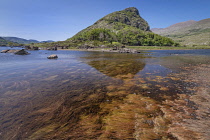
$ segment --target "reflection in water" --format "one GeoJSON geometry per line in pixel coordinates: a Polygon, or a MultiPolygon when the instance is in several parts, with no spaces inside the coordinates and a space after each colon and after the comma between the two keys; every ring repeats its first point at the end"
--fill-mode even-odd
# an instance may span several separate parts
{"type": "Polygon", "coordinates": [[[140,55],[139,56],[133,55],[133,56],[129,54],[130,55],[124,56],[122,54],[118,54],[110,55],[109,53],[105,54],[97,54],[97,58],[96,55],[94,58],[94,54],[84,58],[90,60],[86,63],[93,67],[97,70],[106,75],[112,77],[124,79],[128,78],[132,78],[140,71],[145,67],[145,62],[144,64],[143,59],[144,57],[140,55]],[[95,59],[90,59],[93,58],[95,59]]]}
{"type": "MultiPolygon", "coordinates": [[[[204,99],[202,94],[199,95],[199,102],[192,93],[203,90],[210,86],[203,84],[202,89],[199,84],[201,75],[196,74],[203,70],[208,70],[208,63],[201,70],[190,62],[179,58],[175,56],[168,56],[168,58],[150,58],[143,55],[91,52],[58,51],[58,54],[62,54],[57,61],[52,61],[45,59],[42,60],[43,52],[33,52],[27,59],[33,58],[37,61],[31,60],[26,63],[20,63],[20,58],[14,66],[8,60],[7,73],[2,69],[0,84],[0,139],[8,140],[27,139],[33,140],[42,139],[73,139],[77,140],[92,139],[99,139],[103,140],[110,139],[135,139],[140,140],[163,139],[185,139],[187,140],[204,138],[204,132],[207,132],[199,122],[205,123],[202,119],[209,110],[201,105],[207,105],[209,103],[208,98],[204,99]],[[193,128],[192,121],[199,125],[199,129],[193,128]],[[204,110],[199,117],[198,112],[204,110]],[[37,62],[32,65],[28,62],[37,62]],[[206,102],[201,104],[201,99],[206,102]],[[194,79],[193,76],[200,76],[194,79]],[[199,103],[199,107],[196,103],[199,103]]],[[[208,76],[204,79],[208,82],[208,76]]],[[[200,61],[195,63],[203,62],[203,58],[200,61]]]]}
{"type": "Polygon", "coordinates": [[[123,75],[127,76],[126,75],[130,74],[134,76],[136,74],[141,70],[144,68],[145,64],[140,61],[132,60],[128,61],[118,60],[101,60],[97,61],[92,61],[88,63],[90,65],[108,76],[113,77],[122,77],[123,75]]]}

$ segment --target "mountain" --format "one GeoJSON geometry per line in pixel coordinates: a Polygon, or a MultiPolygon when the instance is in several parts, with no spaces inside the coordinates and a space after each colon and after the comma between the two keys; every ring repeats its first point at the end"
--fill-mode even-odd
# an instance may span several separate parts
{"type": "Polygon", "coordinates": [[[138,10],[134,7],[130,7],[125,9],[121,11],[114,12],[102,18],[96,22],[92,25],[81,31],[71,38],[66,41],[71,41],[75,43],[79,43],[84,42],[90,44],[92,43],[93,46],[97,46],[101,42],[105,43],[108,42],[112,42],[110,43],[116,42],[116,44],[131,45],[141,46],[139,45],[148,46],[154,46],[152,45],[161,46],[167,46],[178,45],[170,39],[163,37],[162,37],[151,32],[148,24],[140,15],[138,10]]]}
{"type": "Polygon", "coordinates": [[[138,46],[175,46],[179,45],[172,40],[168,38],[152,33],[148,24],[140,15],[138,10],[134,7],[130,7],[125,9],[121,11],[117,11],[107,15],[97,21],[92,25],[84,29],[65,41],[56,42],[52,43],[47,43],[40,45],[39,43],[39,47],[40,46],[46,47],[54,45],[57,46],[74,47],[83,48],[88,46],[91,47],[100,47],[104,46],[107,47],[111,47],[123,45],[138,46]]]}
{"type": "Polygon", "coordinates": [[[145,31],[149,31],[150,29],[149,25],[148,24],[140,15],[138,9],[134,8],[136,7],[132,7],[121,11],[114,12],[102,18],[96,22],[91,26],[81,31],[82,32],[93,29],[101,28],[105,29],[109,29],[115,32],[116,32],[128,26],[132,27],[145,31]]]}
{"type": "Polygon", "coordinates": [[[35,43],[39,43],[39,41],[35,40],[29,40],[21,38],[15,37],[1,37],[8,41],[15,42],[21,44],[26,44],[35,43]]]}
{"type": "Polygon", "coordinates": [[[0,46],[20,46],[20,44],[8,41],[1,37],[0,38],[0,46]]]}
{"type": "Polygon", "coordinates": [[[45,41],[40,41],[42,42],[39,41],[30,39],[30,40],[25,39],[16,37],[1,37],[4,39],[8,41],[17,43],[21,44],[25,44],[38,43],[51,42],[55,42],[51,40],[45,41]]]}
{"type": "Polygon", "coordinates": [[[209,41],[210,35],[210,18],[198,21],[196,21],[192,20],[179,23],[172,25],[166,28],[157,28],[151,29],[154,33],[167,37],[168,37],[178,42],[183,45],[210,45],[210,39],[209,41]]]}

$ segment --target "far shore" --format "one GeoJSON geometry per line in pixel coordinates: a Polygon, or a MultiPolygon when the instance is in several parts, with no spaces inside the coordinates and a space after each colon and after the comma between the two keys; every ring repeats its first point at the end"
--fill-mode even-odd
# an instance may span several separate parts
{"type": "MultiPolygon", "coordinates": [[[[142,51],[140,50],[190,50],[205,49],[210,49],[210,46],[200,46],[184,47],[169,47],[161,46],[163,47],[155,46],[127,46],[126,48],[138,50],[142,51]]],[[[72,48],[68,49],[59,49],[57,50],[62,50],[77,51],[96,51],[111,52],[115,52],[110,50],[112,49],[110,48],[97,48],[85,49],[81,49],[72,48]]]]}
{"type": "MultiPolygon", "coordinates": [[[[137,51],[150,50],[191,50],[206,49],[210,49],[210,46],[194,46],[178,47],[162,46],[126,46],[126,48],[130,49],[139,50],[137,51]]],[[[62,49],[58,48],[58,50],[62,50],[77,51],[94,51],[109,52],[116,52],[112,50],[114,48],[99,48],[83,49],[72,48],[66,49],[62,49]]],[[[11,46],[0,46],[3,47],[13,47],[11,46]]],[[[38,47],[41,48],[42,51],[42,47],[38,47]]]]}

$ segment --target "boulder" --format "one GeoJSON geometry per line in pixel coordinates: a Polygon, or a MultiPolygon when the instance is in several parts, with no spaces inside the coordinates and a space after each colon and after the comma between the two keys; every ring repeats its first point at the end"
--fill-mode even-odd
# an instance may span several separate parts
{"type": "Polygon", "coordinates": [[[49,59],[57,59],[59,57],[57,55],[53,54],[47,57],[49,59]]]}
{"type": "Polygon", "coordinates": [[[2,50],[1,53],[6,53],[10,50],[8,49],[6,50],[2,50]]]}
{"type": "Polygon", "coordinates": [[[14,53],[14,54],[19,55],[27,55],[31,53],[29,53],[23,49],[21,50],[16,50],[14,53]]]}

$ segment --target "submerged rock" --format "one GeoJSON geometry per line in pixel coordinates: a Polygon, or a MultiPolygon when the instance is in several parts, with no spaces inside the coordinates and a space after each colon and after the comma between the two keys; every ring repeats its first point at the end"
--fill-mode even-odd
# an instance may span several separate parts
{"type": "Polygon", "coordinates": [[[59,57],[57,55],[53,54],[47,57],[49,59],[57,59],[59,57]]]}

